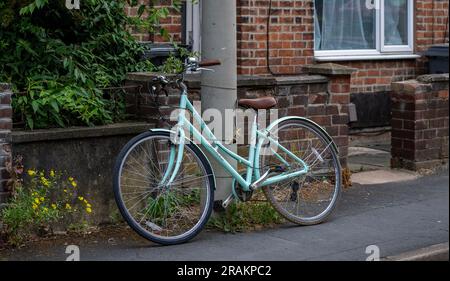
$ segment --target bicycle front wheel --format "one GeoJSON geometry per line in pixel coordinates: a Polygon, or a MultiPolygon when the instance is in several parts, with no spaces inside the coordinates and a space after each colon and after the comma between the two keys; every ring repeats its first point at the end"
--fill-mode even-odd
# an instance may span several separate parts
{"type": "Polygon", "coordinates": [[[178,144],[174,144],[168,132],[146,132],[132,139],[121,151],[116,162],[114,173],[114,192],[117,205],[122,215],[132,229],[145,238],[156,243],[168,245],[186,242],[199,233],[208,220],[213,206],[214,197],[214,178],[211,166],[204,155],[197,146],[189,142],[183,146],[183,153],[178,171],[171,184],[169,181],[175,169],[176,156],[180,148],[178,144]]]}
{"type": "MultiPolygon", "coordinates": [[[[277,136],[280,144],[306,163],[309,170],[306,174],[284,181],[272,186],[265,186],[263,190],[268,200],[281,215],[291,222],[302,225],[311,225],[321,223],[331,214],[337,203],[341,189],[341,168],[337,154],[329,138],[314,123],[299,119],[289,119],[282,122],[276,127],[270,131],[270,135],[277,136]]],[[[270,146],[263,146],[261,151],[260,162],[261,174],[273,167],[280,167],[286,173],[299,171],[304,168],[302,164],[290,157],[283,151],[270,146]]]]}

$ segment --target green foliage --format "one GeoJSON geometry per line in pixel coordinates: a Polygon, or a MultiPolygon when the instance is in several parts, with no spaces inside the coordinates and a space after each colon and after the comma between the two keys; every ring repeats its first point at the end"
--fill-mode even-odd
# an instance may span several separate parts
{"type": "Polygon", "coordinates": [[[178,57],[172,55],[168,58],[164,64],[159,67],[158,66],[158,71],[162,73],[175,74],[181,73],[184,69],[184,61],[179,58],[183,58],[194,57],[199,58],[199,54],[196,52],[190,52],[187,50],[183,48],[179,47],[175,45],[176,48],[178,53],[178,57]]]}
{"type": "Polygon", "coordinates": [[[41,233],[50,228],[52,224],[59,223],[71,217],[82,215],[88,215],[92,213],[92,205],[86,198],[81,196],[78,189],[76,180],[71,177],[64,176],[63,173],[52,170],[47,174],[42,171],[28,170],[29,179],[25,185],[21,184],[16,185],[12,200],[9,203],[0,213],[0,219],[6,228],[2,230],[6,233],[7,241],[12,245],[17,246],[29,238],[32,234],[41,233]]]}
{"type": "MultiPolygon", "coordinates": [[[[143,49],[129,32],[130,28],[141,29],[153,32],[167,33],[158,27],[161,18],[167,17],[170,11],[168,7],[156,8],[149,4],[140,4],[135,0],[84,0],[79,10],[66,8],[64,0],[53,1],[43,0],[9,0],[0,2],[0,81],[13,83],[15,92],[24,92],[13,97],[14,120],[25,120],[27,127],[32,129],[56,126],[107,124],[123,117],[123,106],[119,105],[111,109],[112,103],[100,93],[100,88],[120,86],[127,72],[155,70],[149,61],[140,61],[143,49]],[[138,9],[138,17],[128,17],[124,11],[127,4],[138,9]]],[[[175,9],[179,9],[180,1],[176,0],[175,9]]]]}
{"type": "Polygon", "coordinates": [[[109,110],[111,101],[106,99],[102,98],[103,92],[96,88],[86,89],[75,84],[69,85],[63,85],[54,81],[34,81],[28,85],[27,95],[18,95],[14,101],[14,106],[17,111],[23,114],[29,128],[44,128],[56,124],[63,127],[77,123],[91,125],[107,122],[112,122],[113,119],[109,110]]]}
{"type": "Polygon", "coordinates": [[[230,204],[224,213],[215,214],[208,222],[209,227],[232,233],[246,231],[260,227],[269,226],[282,223],[283,219],[276,210],[274,210],[269,202],[248,202],[246,203],[239,202],[230,204]]]}

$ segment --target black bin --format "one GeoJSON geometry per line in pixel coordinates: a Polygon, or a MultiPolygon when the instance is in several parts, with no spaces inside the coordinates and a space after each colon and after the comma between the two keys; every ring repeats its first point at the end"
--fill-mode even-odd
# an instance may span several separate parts
{"type": "Polygon", "coordinates": [[[449,73],[449,44],[441,44],[437,45],[434,45],[429,48],[425,53],[425,54],[429,59],[429,74],[434,74],[449,73]]]}
{"type": "MultiPolygon", "coordinates": [[[[180,57],[180,53],[174,45],[169,43],[161,43],[143,42],[139,42],[144,48],[144,53],[142,57],[143,60],[149,60],[156,66],[163,65],[166,60],[171,56],[180,57]]],[[[188,46],[182,45],[177,46],[189,49],[188,46]]]]}

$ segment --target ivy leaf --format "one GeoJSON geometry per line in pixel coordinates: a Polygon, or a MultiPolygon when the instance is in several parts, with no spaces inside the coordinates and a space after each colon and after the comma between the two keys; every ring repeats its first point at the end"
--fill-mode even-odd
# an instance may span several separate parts
{"type": "Polygon", "coordinates": [[[47,4],[48,0],[35,0],[36,6],[36,7],[40,9],[41,8],[46,4],[47,4]]]}
{"type": "Polygon", "coordinates": [[[50,103],[50,104],[55,111],[58,112],[59,112],[59,108],[58,103],[54,100],[53,99],[50,103]]]}
{"type": "Polygon", "coordinates": [[[35,100],[33,100],[31,104],[32,106],[32,108],[35,114],[39,109],[39,105],[37,101],[35,100]]]}
{"type": "Polygon", "coordinates": [[[27,124],[30,129],[33,130],[34,126],[34,121],[32,117],[28,115],[27,117],[26,115],[27,124]]]}

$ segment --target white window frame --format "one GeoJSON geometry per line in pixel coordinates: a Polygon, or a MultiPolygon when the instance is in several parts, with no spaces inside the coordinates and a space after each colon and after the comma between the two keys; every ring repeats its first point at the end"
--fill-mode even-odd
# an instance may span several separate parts
{"type": "Polygon", "coordinates": [[[375,31],[376,49],[348,50],[314,50],[314,55],[317,60],[327,61],[328,60],[342,60],[349,59],[347,60],[370,59],[380,59],[411,58],[415,58],[418,56],[413,55],[414,47],[414,0],[408,0],[408,45],[388,46],[384,44],[384,1],[390,1],[388,0],[375,0],[376,18],[375,22],[376,26],[375,31]]]}
{"type": "Polygon", "coordinates": [[[200,53],[201,51],[201,2],[203,1],[198,1],[198,3],[194,4],[190,1],[186,1],[186,32],[185,37],[188,44],[192,44],[192,51],[200,53]]]}
{"type": "Polygon", "coordinates": [[[403,52],[413,52],[414,24],[414,0],[408,0],[408,45],[385,45],[385,19],[384,15],[385,1],[387,0],[377,0],[381,2],[380,9],[381,13],[380,14],[381,28],[380,33],[381,51],[382,53],[403,52]]]}

